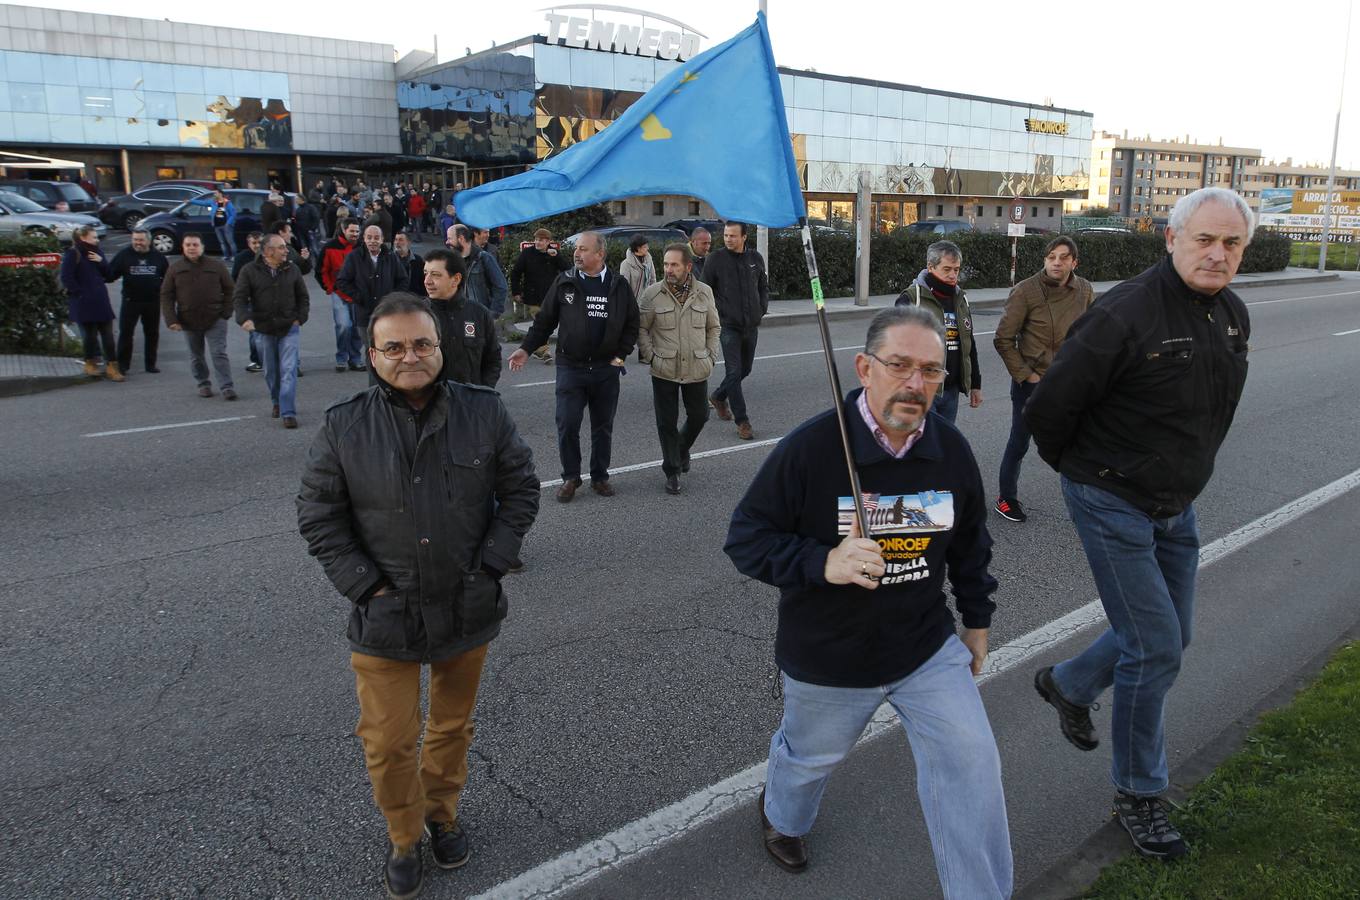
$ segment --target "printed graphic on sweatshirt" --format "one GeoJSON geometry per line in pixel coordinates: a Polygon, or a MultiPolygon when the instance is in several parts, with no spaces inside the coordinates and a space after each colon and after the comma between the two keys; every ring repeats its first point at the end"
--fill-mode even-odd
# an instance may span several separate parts
{"type": "Polygon", "coordinates": [[[957,313],[950,311],[944,311],[944,325],[947,351],[956,351],[960,349],[959,336],[959,330],[957,320],[957,313]]]}
{"type": "Polygon", "coordinates": [[[603,296],[587,295],[585,299],[586,303],[586,314],[588,318],[607,318],[608,314],[607,307],[607,296],[603,296]]]}
{"type": "MultiPolygon", "coordinates": [[[[928,535],[952,531],[955,516],[952,491],[925,491],[916,494],[898,495],[884,495],[865,493],[863,497],[871,535],[881,548],[886,568],[880,584],[888,585],[929,579],[931,575],[927,551],[934,537],[928,535]]],[[[846,495],[838,499],[838,534],[848,535],[854,516],[853,499],[846,495]]]]}

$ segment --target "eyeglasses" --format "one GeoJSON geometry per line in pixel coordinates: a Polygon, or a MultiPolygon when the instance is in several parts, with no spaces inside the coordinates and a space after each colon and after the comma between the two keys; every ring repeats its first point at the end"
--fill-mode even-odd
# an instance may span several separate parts
{"type": "Polygon", "coordinates": [[[418,358],[428,358],[440,347],[440,343],[426,339],[419,339],[410,345],[391,343],[378,349],[384,358],[393,361],[399,361],[405,358],[408,352],[413,351],[418,358]]]}
{"type": "Polygon", "coordinates": [[[892,376],[901,380],[908,380],[919,371],[924,383],[943,383],[948,371],[942,366],[931,364],[917,365],[909,362],[893,361],[886,361],[873,354],[867,354],[886,368],[892,376]]]}

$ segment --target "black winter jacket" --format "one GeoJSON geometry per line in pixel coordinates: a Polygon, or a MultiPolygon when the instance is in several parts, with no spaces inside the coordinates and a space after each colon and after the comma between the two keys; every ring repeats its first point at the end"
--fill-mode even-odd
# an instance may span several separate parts
{"type": "Polygon", "coordinates": [[[391,251],[384,247],[379,254],[376,267],[366,246],[360,243],[346,257],[334,284],[337,291],[352,299],[354,306],[355,327],[366,329],[369,316],[383,297],[395,291],[405,291],[409,276],[405,263],[391,251]]]}
{"type": "Polygon", "coordinates": [[[1042,458],[1058,471],[1077,482],[1094,485],[1115,494],[1157,519],[1179,514],[1199,495],[1211,476],[1217,452],[1231,424],[1245,382],[1250,324],[1246,307],[1230,289],[1205,297],[1183,283],[1169,258],[1113,288],[1075,322],[1053,362],[1034,391],[1023,412],[1042,458]]]}
{"type": "Polygon", "coordinates": [[[330,407],[310,451],[297,501],[299,530],[335,588],[352,603],[348,632],[351,648],[360,653],[401,660],[438,661],[484,644],[496,636],[508,607],[497,577],[509,569],[537,513],[540,491],[529,447],[519,437],[509,413],[494,391],[456,383],[442,383],[424,412],[416,413],[393,389],[381,383],[330,407]],[[372,597],[384,583],[396,591],[372,597]]]}
{"type": "Polygon", "coordinates": [[[578,269],[572,268],[560,274],[554,281],[544,298],[539,312],[521,346],[528,353],[545,345],[554,328],[558,330],[557,346],[559,363],[570,365],[589,365],[610,362],[613,358],[627,359],[635,347],[639,328],[639,309],[627,280],[605,268],[608,315],[603,341],[597,346],[591,346],[591,330],[586,316],[585,287],[578,269]]]}
{"type": "Polygon", "coordinates": [[[441,336],[441,351],[444,362],[440,375],[441,379],[494,388],[501,374],[501,353],[494,317],[485,307],[478,303],[465,301],[460,293],[451,301],[430,299],[431,306],[439,320],[441,336]]]}
{"type": "Polygon", "coordinates": [[[547,291],[560,272],[570,269],[572,265],[572,255],[560,248],[555,256],[539,250],[531,245],[522,251],[511,269],[510,282],[510,294],[521,297],[523,303],[530,306],[539,306],[547,291]]]}
{"type": "Polygon", "coordinates": [[[768,310],[769,300],[767,275],[764,260],[756,250],[748,249],[738,255],[723,247],[710,252],[705,259],[700,280],[712,287],[722,326],[740,329],[756,329],[768,310]]]}
{"type": "Polygon", "coordinates": [[[309,296],[302,274],[292,263],[284,263],[276,273],[272,273],[267,263],[261,258],[246,265],[235,285],[234,296],[235,314],[237,325],[251,319],[256,330],[262,334],[280,337],[288,334],[294,322],[302,324],[307,321],[309,313],[309,296]]]}
{"type": "Polygon", "coordinates": [[[887,684],[909,675],[935,654],[954,631],[955,622],[946,604],[944,585],[947,574],[964,627],[989,628],[996,582],[989,572],[992,542],[986,526],[988,505],[976,461],[964,436],[942,417],[930,412],[922,436],[901,460],[889,456],[874,439],[857,408],[858,389],[844,401],[852,451],[863,491],[877,508],[869,513],[873,538],[880,543],[887,569],[879,587],[871,592],[854,585],[831,585],[823,577],[828,554],[847,534],[854,514],[839,429],[834,412],[821,413],[792,430],[768,456],[733,514],[724,550],[741,573],[780,589],[775,655],[780,669],[799,681],[841,687],[867,687],[887,684]]]}

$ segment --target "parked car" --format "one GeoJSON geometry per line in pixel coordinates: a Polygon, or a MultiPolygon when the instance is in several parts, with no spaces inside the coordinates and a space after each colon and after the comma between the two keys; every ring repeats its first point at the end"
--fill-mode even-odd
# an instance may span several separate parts
{"type": "Polygon", "coordinates": [[[1135,233],[1133,229],[1128,229],[1111,226],[1094,226],[1074,229],[1071,233],[1079,236],[1084,235],[1131,235],[1135,233]]]}
{"type": "Polygon", "coordinates": [[[49,210],[56,210],[59,203],[66,203],[70,212],[95,214],[98,210],[98,203],[78,183],[66,182],[10,179],[0,181],[0,190],[8,191],[19,194],[49,210]]]}
{"type": "Polygon", "coordinates": [[[135,193],[150,187],[177,186],[197,187],[209,191],[221,188],[223,184],[209,180],[195,179],[162,179],[145,183],[134,191],[135,193]]]}
{"type": "MultiPolygon", "coordinates": [[[[677,228],[663,227],[625,226],[611,226],[592,230],[601,234],[607,242],[629,243],[634,235],[643,234],[653,248],[659,246],[663,247],[671,243],[684,243],[688,241],[688,236],[684,231],[677,228]]],[[[567,245],[573,245],[583,232],[567,237],[563,243],[567,245]]]]}
{"type": "Polygon", "coordinates": [[[963,231],[973,231],[974,227],[966,221],[956,220],[937,219],[918,221],[905,227],[909,234],[932,234],[943,235],[963,231]]]}
{"type": "Polygon", "coordinates": [[[666,223],[663,227],[678,229],[689,235],[698,227],[704,227],[716,241],[721,241],[724,224],[723,220],[717,219],[685,218],[666,223]]]}
{"type": "Polygon", "coordinates": [[[101,237],[109,230],[94,217],[80,213],[56,212],[46,209],[18,193],[0,189],[0,235],[15,236],[54,237],[63,243],[71,243],[73,229],[85,225],[93,225],[101,237]]]}
{"type": "MultiPolygon", "coordinates": [[[[222,252],[213,227],[211,205],[198,203],[191,200],[183,203],[170,210],[153,214],[142,220],[139,227],[150,231],[152,248],[164,254],[179,253],[182,240],[186,234],[193,233],[200,235],[206,252],[222,252]]],[[[236,209],[235,236],[238,249],[247,246],[246,237],[250,232],[260,230],[260,212],[270,193],[266,190],[242,189],[228,189],[225,193],[236,209]]],[[[296,194],[285,194],[289,202],[296,203],[296,194]]]]}
{"type": "Polygon", "coordinates": [[[211,189],[186,185],[163,185],[144,187],[130,194],[113,196],[99,209],[98,218],[108,225],[130,231],[149,215],[173,209],[186,201],[210,192],[211,189]]]}

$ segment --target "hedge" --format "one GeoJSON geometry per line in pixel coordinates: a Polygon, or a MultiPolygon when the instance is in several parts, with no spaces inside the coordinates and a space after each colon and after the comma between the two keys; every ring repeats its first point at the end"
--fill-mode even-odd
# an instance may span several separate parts
{"type": "MultiPolygon", "coordinates": [[[[53,348],[61,343],[60,329],[68,313],[68,302],[64,289],[60,286],[58,268],[20,267],[0,266],[0,352],[30,353],[53,348]]],[[[0,237],[0,256],[30,256],[42,253],[61,252],[61,247],[54,237],[0,237]]]]}

